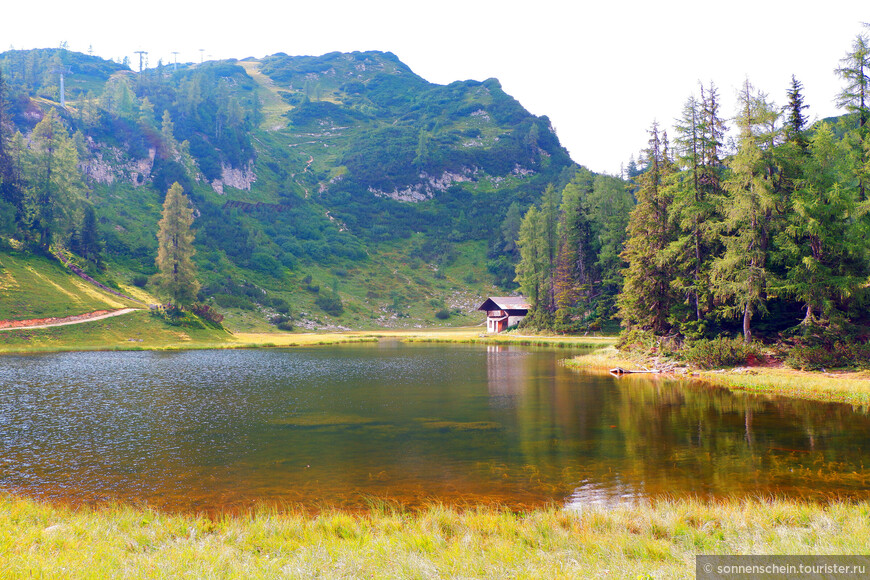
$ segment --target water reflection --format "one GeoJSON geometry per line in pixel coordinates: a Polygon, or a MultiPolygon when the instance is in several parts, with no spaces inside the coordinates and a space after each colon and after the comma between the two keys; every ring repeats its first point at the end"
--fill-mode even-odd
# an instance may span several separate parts
{"type": "Polygon", "coordinates": [[[567,352],[532,348],[420,345],[390,343],[292,350],[90,353],[0,358],[0,487],[6,490],[71,502],[134,501],[179,510],[236,509],[261,501],[358,507],[373,496],[415,505],[432,499],[447,502],[497,502],[519,507],[555,502],[572,506],[630,500],[657,494],[706,496],[776,494],[804,497],[869,497],[870,480],[865,442],[870,429],[868,414],[848,407],[737,395],[709,387],[659,379],[583,375],[558,364],[567,352]]]}

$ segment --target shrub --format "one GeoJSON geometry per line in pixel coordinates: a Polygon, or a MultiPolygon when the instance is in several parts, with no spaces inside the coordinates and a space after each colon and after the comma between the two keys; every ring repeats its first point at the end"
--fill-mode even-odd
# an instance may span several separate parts
{"type": "Polygon", "coordinates": [[[224,319],[224,316],[208,305],[200,303],[192,305],[191,310],[192,312],[201,319],[210,325],[217,328],[222,328],[221,324],[224,319]]]}
{"type": "Polygon", "coordinates": [[[325,312],[333,316],[339,316],[343,313],[344,309],[342,301],[340,297],[337,293],[331,293],[319,295],[315,301],[315,304],[325,312]]]}
{"type": "Polygon", "coordinates": [[[838,342],[827,345],[812,345],[796,344],[788,350],[784,361],[787,366],[794,368],[809,370],[817,370],[825,368],[850,367],[866,368],[870,367],[870,344],[838,342]]]}
{"type": "Polygon", "coordinates": [[[287,321],[288,322],[282,322],[277,325],[277,328],[281,330],[288,331],[292,331],[294,328],[291,322],[287,321]]]}
{"type": "Polygon", "coordinates": [[[147,284],[148,280],[147,276],[143,275],[137,275],[132,278],[132,284],[137,287],[144,288],[147,284]]]}
{"type": "Polygon", "coordinates": [[[152,315],[163,320],[169,325],[187,328],[204,329],[206,324],[191,312],[185,310],[178,305],[168,304],[151,311],[152,315]]]}
{"type": "Polygon", "coordinates": [[[226,308],[236,308],[246,310],[254,310],[255,307],[252,301],[245,297],[241,296],[235,296],[227,294],[219,293],[214,295],[215,302],[220,306],[226,308]]]}
{"type": "Polygon", "coordinates": [[[290,305],[284,299],[277,297],[273,297],[270,301],[273,308],[278,312],[286,315],[290,313],[290,305]]]}
{"type": "Polygon", "coordinates": [[[720,336],[711,340],[703,339],[693,342],[680,352],[680,358],[700,368],[705,369],[736,366],[746,364],[749,356],[760,356],[760,351],[755,344],[746,344],[742,339],[720,336]]]}
{"type": "Polygon", "coordinates": [[[447,309],[442,308],[435,313],[435,317],[441,320],[445,320],[449,318],[450,318],[451,314],[450,313],[447,309]]]}

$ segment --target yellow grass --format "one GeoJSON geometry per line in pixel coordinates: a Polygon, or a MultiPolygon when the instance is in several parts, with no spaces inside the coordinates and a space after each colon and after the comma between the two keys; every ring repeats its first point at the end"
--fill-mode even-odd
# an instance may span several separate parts
{"type": "Polygon", "coordinates": [[[715,503],[692,500],[659,500],[604,509],[590,506],[580,511],[564,511],[556,507],[520,513],[492,507],[451,508],[436,504],[415,512],[376,502],[367,514],[327,510],[315,515],[265,508],[244,516],[207,518],[190,515],[168,515],[145,508],[122,507],[73,510],[0,495],[0,576],[7,578],[309,578],[693,578],[697,554],[870,554],[870,502],[819,505],[789,500],[729,500],[715,503]]]}

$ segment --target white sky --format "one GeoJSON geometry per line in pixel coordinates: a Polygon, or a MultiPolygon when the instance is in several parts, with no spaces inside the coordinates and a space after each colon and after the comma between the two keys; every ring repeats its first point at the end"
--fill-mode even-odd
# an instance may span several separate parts
{"type": "Polygon", "coordinates": [[[457,80],[499,78],[505,90],[535,115],[548,115],[573,159],[595,171],[615,173],[646,145],[646,131],[654,119],[669,128],[688,97],[697,92],[698,82],[715,82],[723,98],[723,114],[731,116],[736,90],[746,77],[782,106],[792,73],[803,83],[810,116],[822,118],[838,113],[833,101],[841,85],[834,71],[864,22],[870,21],[870,4],[865,0],[829,0],[823,3],[770,0],[732,0],[717,4],[695,0],[627,1],[537,0],[440,0],[436,3],[417,3],[406,0],[375,0],[200,2],[153,0],[141,2],[47,0],[41,3],[7,2],[0,12],[0,49],[54,47],[66,40],[70,49],[110,58],[128,57],[138,68],[137,50],[149,50],[149,64],[172,62],[172,51],[179,51],[179,62],[200,60],[201,48],[206,59],[260,57],[277,52],[317,55],[332,51],[375,50],[392,51],[418,74],[432,82],[444,84],[457,80]]]}

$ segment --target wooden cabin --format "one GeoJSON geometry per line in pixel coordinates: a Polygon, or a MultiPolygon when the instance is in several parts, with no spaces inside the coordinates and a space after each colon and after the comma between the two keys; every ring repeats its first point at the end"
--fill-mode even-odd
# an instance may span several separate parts
{"type": "Polygon", "coordinates": [[[520,296],[516,297],[488,297],[478,309],[487,312],[487,333],[499,333],[520,322],[528,313],[530,306],[524,297],[520,296]]]}

